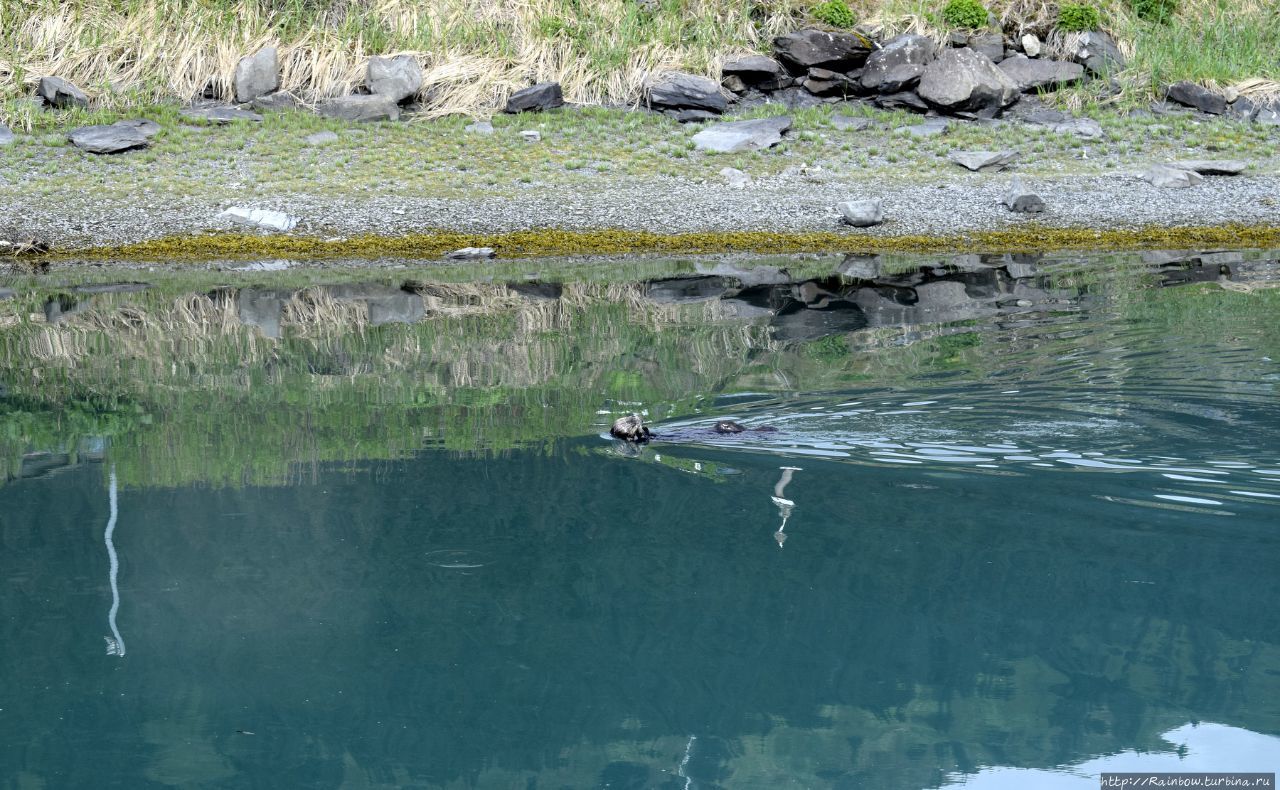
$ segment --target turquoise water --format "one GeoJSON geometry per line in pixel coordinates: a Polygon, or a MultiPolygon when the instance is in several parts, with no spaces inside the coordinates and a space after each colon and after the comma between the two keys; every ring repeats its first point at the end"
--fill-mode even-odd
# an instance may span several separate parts
{"type": "Polygon", "coordinates": [[[53,274],[13,281],[8,322],[0,311],[0,422],[7,464],[0,489],[0,776],[5,787],[1094,788],[1101,771],[1278,771],[1280,763],[1280,292],[1274,256],[1247,254],[893,262],[839,261],[845,276],[796,274],[826,262],[735,261],[731,280],[690,279],[705,264],[675,263],[653,276],[596,286],[577,270],[539,272],[540,292],[494,286],[486,271],[423,287],[419,270],[409,310],[391,289],[297,294],[298,283],[274,284],[283,305],[262,327],[263,283],[233,294],[135,272],[148,289],[101,294],[53,274]],[[660,438],[642,449],[614,444],[604,432],[616,414],[646,412],[660,438]],[[697,428],[725,418],[778,429],[717,438],[697,428]]]}

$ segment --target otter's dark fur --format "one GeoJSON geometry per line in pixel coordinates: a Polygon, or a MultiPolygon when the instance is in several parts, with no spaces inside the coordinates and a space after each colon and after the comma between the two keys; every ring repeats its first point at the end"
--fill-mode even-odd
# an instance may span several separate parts
{"type": "Polygon", "coordinates": [[[761,426],[749,429],[735,421],[727,420],[718,421],[712,428],[694,428],[672,429],[670,433],[654,434],[644,425],[641,417],[636,413],[617,419],[609,431],[613,437],[632,443],[642,443],[655,439],[694,441],[710,438],[716,435],[726,435],[743,433],[748,431],[765,432],[777,431],[771,426],[761,426]]]}
{"type": "Polygon", "coordinates": [[[644,426],[643,421],[639,414],[632,414],[617,419],[610,428],[610,433],[613,437],[630,442],[642,443],[649,440],[651,434],[648,428],[644,426]]]}

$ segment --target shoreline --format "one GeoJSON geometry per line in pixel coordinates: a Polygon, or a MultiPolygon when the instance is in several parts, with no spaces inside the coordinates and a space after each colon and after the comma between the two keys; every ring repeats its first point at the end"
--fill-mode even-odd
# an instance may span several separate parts
{"type": "Polygon", "coordinates": [[[40,242],[46,258],[155,256],[171,258],[372,257],[391,254],[436,257],[463,247],[494,247],[501,257],[575,254],[824,251],[910,252],[1215,246],[1280,247],[1280,129],[1258,129],[1227,119],[1184,113],[1153,117],[1099,116],[1100,136],[1086,138],[1018,121],[951,123],[938,132],[936,119],[904,113],[833,107],[791,111],[792,129],[775,147],[730,154],[696,151],[692,138],[703,126],[620,112],[571,110],[496,119],[488,134],[473,134],[460,118],[417,124],[345,124],[290,112],[272,114],[266,123],[213,126],[188,123],[161,106],[151,112],[160,129],[149,151],[93,156],[67,146],[60,135],[29,136],[0,150],[0,239],[40,242]],[[1237,159],[1243,174],[1209,176],[1187,188],[1158,188],[1141,177],[1149,166],[1177,161],[1237,159]],[[221,215],[231,207],[284,212],[293,226],[286,232],[263,232],[221,215]],[[885,223],[864,229],[844,225],[837,205],[845,200],[882,200],[885,223]],[[996,172],[971,172],[954,163],[952,154],[976,151],[1012,151],[1013,163],[996,172]],[[1014,213],[1002,201],[1015,178],[1045,201],[1044,213],[1014,213]],[[527,130],[539,131],[539,142],[525,142],[527,130]]]}

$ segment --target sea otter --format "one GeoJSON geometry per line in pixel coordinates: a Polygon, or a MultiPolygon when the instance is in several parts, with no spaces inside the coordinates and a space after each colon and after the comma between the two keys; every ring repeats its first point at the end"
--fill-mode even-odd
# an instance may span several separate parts
{"type": "MultiPolygon", "coordinates": [[[[643,443],[655,438],[695,440],[699,438],[709,438],[707,434],[718,434],[722,435],[743,433],[749,429],[738,423],[731,420],[720,420],[710,429],[695,428],[677,429],[668,434],[660,436],[654,434],[644,425],[641,416],[634,413],[615,420],[610,430],[612,436],[621,440],[634,443],[643,443]]],[[[761,426],[749,430],[768,432],[777,430],[770,426],[761,426]]]]}

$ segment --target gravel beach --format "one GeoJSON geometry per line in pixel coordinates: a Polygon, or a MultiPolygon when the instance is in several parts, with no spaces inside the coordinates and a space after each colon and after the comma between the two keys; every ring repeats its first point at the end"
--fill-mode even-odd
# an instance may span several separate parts
{"type": "MultiPolygon", "coordinates": [[[[618,229],[676,233],[728,231],[836,231],[862,238],[913,235],[946,236],[1014,228],[1031,223],[1047,227],[1110,229],[1280,223],[1280,175],[1212,177],[1190,189],[1162,189],[1151,186],[1134,173],[1103,176],[1068,176],[1023,179],[1047,204],[1043,214],[1014,214],[1001,203],[1011,175],[998,173],[872,183],[820,177],[782,177],[759,179],[741,190],[717,183],[695,183],[673,178],[601,178],[594,184],[531,186],[518,195],[439,198],[385,194],[343,196],[296,194],[274,199],[248,194],[234,205],[283,211],[299,220],[293,234],[394,236],[440,230],[482,234],[534,229],[594,230],[618,229]],[[868,198],[883,199],[886,221],[880,226],[854,229],[843,224],[836,206],[840,201],[868,198]]],[[[125,201],[105,200],[86,193],[77,199],[10,198],[5,212],[21,233],[55,241],[59,247],[86,248],[212,231],[246,230],[218,213],[231,202],[210,203],[196,197],[170,198],[140,195],[125,201]]]]}

